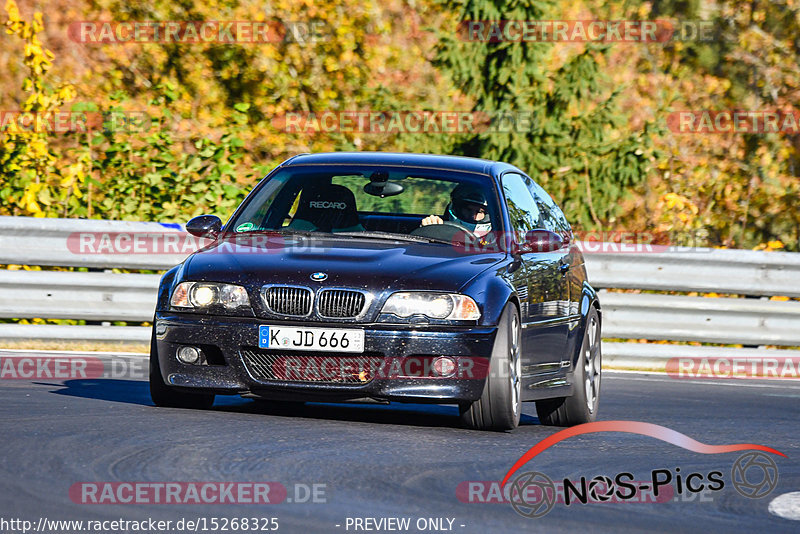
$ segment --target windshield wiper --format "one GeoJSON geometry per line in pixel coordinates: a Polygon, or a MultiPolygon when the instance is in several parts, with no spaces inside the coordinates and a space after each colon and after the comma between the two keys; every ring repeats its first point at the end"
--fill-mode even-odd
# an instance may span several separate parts
{"type": "MultiPolygon", "coordinates": [[[[338,237],[347,238],[354,237],[358,238],[413,242],[430,243],[453,244],[449,241],[425,236],[421,236],[388,232],[373,231],[353,232],[325,232],[317,230],[302,230],[285,227],[277,229],[262,230],[261,232],[297,235],[311,238],[315,237],[334,238],[338,237]]],[[[240,234],[245,234],[250,232],[243,232],[240,234]]]]}
{"type": "Polygon", "coordinates": [[[266,230],[266,232],[272,232],[276,233],[285,234],[297,235],[305,237],[313,237],[317,235],[328,237],[334,234],[317,230],[302,230],[291,228],[285,227],[280,228],[272,230],[266,230]]]}
{"type": "Polygon", "coordinates": [[[336,236],[344,236],[361,238],[400,241],[431,243],[452,244],[450,241],[424,236],[386,232],[373,231],[369,232],[337,232],[330,235],[336,236]]]}

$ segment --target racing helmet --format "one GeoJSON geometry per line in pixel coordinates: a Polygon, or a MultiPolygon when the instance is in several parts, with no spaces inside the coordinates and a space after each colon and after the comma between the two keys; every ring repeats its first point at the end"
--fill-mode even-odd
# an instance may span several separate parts
{"type": "Polygon", "coordinates": [[[449,219],[458,223],[471,232],[480,231],[487,231],[491,229],[491,224],[488,206],[488,202],[484,193],[479,187],[468,184],[460,184],[455,187],[451,193],[451,201],[447,209],[447,214],[449,219]],[[471,206],[478,206],[484,208],[484,217],[478,221],[473,218],[469,217],[465,214],[465,208],[471,206]]]}

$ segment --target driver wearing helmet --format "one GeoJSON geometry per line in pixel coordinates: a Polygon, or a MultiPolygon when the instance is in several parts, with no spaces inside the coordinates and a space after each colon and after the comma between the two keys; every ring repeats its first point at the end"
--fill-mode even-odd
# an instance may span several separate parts
{"type": "Polygon", "coordinates": [[[443,217],[436,215],[430,215],[422,220],[421,225],[425,226],[447,222],[456,223],[478,237],[486,235],[491,229],[491,223],[488,211],[488,203],[484,192],[478,187],[467,184],[458,184],[451,193],[451,200],[443,217]]]}

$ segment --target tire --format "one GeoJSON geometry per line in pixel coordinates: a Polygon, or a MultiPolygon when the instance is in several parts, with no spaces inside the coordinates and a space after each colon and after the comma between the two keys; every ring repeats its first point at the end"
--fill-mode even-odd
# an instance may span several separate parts
{"type": "Polygon", "coordinates": [[[497,431],[512,430],[519,425],[521,413],[521,385],[520,381],[521,369],[521,330],[518,311],[513,303],[508,303],[502,313],[490,361],[489,371],[481,398],[473,402],[460,405],[461,421],[469,428],[479,430],[493,430],[497,431]]]}
{"type": "Polygon", "coordinates": [[[213,405],[215,394],[199,393],[182,391],[177,388],[166,385],[163,380],[161,372],[155,336],[155,320],[151,340],[151,344],[149,364],[149,385],[151,398],[155,405],[160,407],[189,408],[208,409],[213,405]]]}
{"type": "Polygon", "coordinates": [[[601,326],[599,316],[596,309],[592,306],[587,315],[586,326],[579,355],[574,372],[575,393],[570,397],[536,401],[537,412],[540,422],[545,425],[560,426],[570,426],[596,421],[599,402],[602,360],[601,351],[601,326]]]}

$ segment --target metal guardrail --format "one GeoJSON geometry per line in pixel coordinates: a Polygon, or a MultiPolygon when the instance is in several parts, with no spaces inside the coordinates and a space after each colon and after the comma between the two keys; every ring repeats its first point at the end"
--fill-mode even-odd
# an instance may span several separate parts
{"type": "MultiPolygon", "coordinates": [[[[149,236],[155,239],[161,239],[166,235],[173,233],[184,235],[183,225],[175,223],[42,218],[0,216],[0,264],[82,267],[106,269],[121,268],[127,269],[164,270],[182,262],[189,253],[161,254],[155,255],[144,252],[135,253],[135,243],[130,243],[132,253],[122,255],[118,253],[81,253],[81,234],[94,238],[101,238],[105,233],[111,241],[118,235],[138,236],[144,240],[149,236]]],[[[103,250],[102,242],[98,242],[91,250],[103,250]]]]}
{"type": "Polygon", "coordinates": [[[9,340],[13,341],[22,340],[85,342],[122,343],[146,343],[150,341],[151,331],[150,327],[132,326],[117,326],[83,325],[78,326],[62,325],[10,324],[0,324],[0,340],[9,340]]]}
{"type": "MultiPolygon", "coordinates": [[[[691,359],[733,359],[754,361],[770,359],[777,361],[782,358],[791,357],[796,358],[799,351],[784,349],[750,348],[740,348],[732,349],[728,347],[646,343],[618,342],[612,342],[604,341],[602,345],[602,356],[604,368],[651,370],[664,370],[670,360],[691,359]]],[[[792,378],[787,373],[786,378],[792,378]]]]}
{"type": "MultiPolygon", "coordinates": [[[[0,270],[0,318],[82,319],[89,321],[150,321],[153,316],[159,275],[103,272],[67,272],[12,270],[0,270]]],[[[0,216],[0,264],[11,265],[81,267],[96,271],[106,269],[163,270],[182,262],[189,252],[157,255],[136,251],[136,242],[130,242],[132,254],[104,253],[102,246],[88,247],[98,253],[82,253],[81,238],[87,236],[96,240],[106,237],[112,241],[119,235],[153,241],[175,234],[178,242],[187,237],[182,225],[174,223],[38,218],[0,216]]],[[[0,325],[0,340],[51,340],[117,342],[148,342],[150,337],[149,328],[93,325],[38,325],[7,323],[0,325]]],[[[112,248],[119,249],[117,242],[112,248]]]]}
{"type": "Polygon", "coordinates": [[[600,297],[603,314],[603,337],[610,338],[684,341],[726,344],[800,346],[800,302],[794,301],[785,302],[744,298],[716,298],[647,294],[618,293],[602,291],[600,297]]]}
{"type": "MultiPolygon", "coordinates": [[[[800,346],[800,302],[765,300],[769,296],[800,297],[800,254],[733,250],[673,248],[668,252],[586,252],[587,268],[592,284],[601,291],[604,338],[685,341],[726,344],[800,346]],[[757,298],[708,297],[641,293],[619,293],[607,289],[711,293],[752,296],[757,298]]],[[[0,270],[0,318],[84,319],[91,321],[149,321],[152,317],[159,276],[154,274],[125,274],[106,272],[71,272],[0,270]]],[[[119,234],[162,237],[172,233],[185,238],[182,225],[145,222],[0,217],[0,264],[163,270],[183,261],[185,254],[80,254],[75,245],[82,235],[108,234],[112,239],[119,234]]],[[[142,327],[124,327],[0,324],[0,339],[41,339],[148,342],[150,329],[142,327]]],[[[608,361],[637,361],[631,351],[641,355],[638,361],[684,352],[675,345],[628,343],[604,343],[608,361]]],[[[711,347],[691,347],[694,352],[707,352],[711,347]]]]}
{"type": "Polygon", "coordinates": [[[676,247],[670,251],[663,253],[586,253],[587,266],[593,286],[600,288],[635,289],[665,291],[697,292],[745,295],[800,297],[800,254],[796,253],[676,247]]]}
{"type": "Polygon", "coordinates": [[[147,321],[153,318],[154,306],[160,276],[148,274],[123,274],[99,272],[68,272],[8,270],[0,270],[0,318],[13,318],[82,319],[96,321],[147,321]]]}

